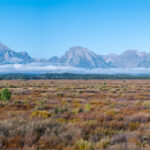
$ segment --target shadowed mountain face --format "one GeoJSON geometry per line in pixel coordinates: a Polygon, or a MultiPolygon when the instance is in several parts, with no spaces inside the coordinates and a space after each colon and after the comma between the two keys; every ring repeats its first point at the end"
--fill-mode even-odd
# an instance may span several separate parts
{"type": "Polygon", "coordinates": [[[76,67],[88,69],[101,68],[137,68],[141,67],[146,68],[150,68],[150,53],[142,52],[140,52],[136,50],[128,50],[119,55],[114,54],[104,55],[98,55],[91,51],[85,48],[79,46],[71,47],[63,56],[59,57],[55,56],[49,59],[38,59],[32,58],[25,52],[20,52],[20,53],[13,51],[2,43],[0,43],[0,65],[9,64],[19,64],[38,63],[44,64],[46,65],[61,66],[76,67]]]}
{"type": "Polygon", "coordinates": [[[19,64],[25,63],[29,63],[33,61],[35,60],[29,56],[26,52],[22,52],[18,53],[13,51],[9,48],[3,44],[1,42],[0,44],[0,64],[12,64],[21,63],[19,64]]]}

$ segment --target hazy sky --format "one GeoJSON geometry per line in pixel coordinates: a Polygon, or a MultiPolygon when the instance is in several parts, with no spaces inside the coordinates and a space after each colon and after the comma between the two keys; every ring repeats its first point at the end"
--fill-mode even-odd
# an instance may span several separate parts
{"type": "Polygon", "coordinates": [[[120,53],[127,49],[137,49],[141,51],[146,51],[150,52],[150,0],[0,0],[0,41],[4,43],[14,50],[17,51],[26,51],[33,57],[44,57],[48,58],[54,55],[60,56],[61,55],[72,46],[80,45],[89,49],[93,51],[98,54],[120,53]]]}

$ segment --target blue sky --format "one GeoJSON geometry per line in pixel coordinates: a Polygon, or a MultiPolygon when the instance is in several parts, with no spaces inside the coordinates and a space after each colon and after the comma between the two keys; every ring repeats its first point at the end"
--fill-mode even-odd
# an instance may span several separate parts
{"type": "Polygon", "coordinates": [[[93,51],[98,54],[118,53],[118,54],[128,49],[137,49],[141,51],[146,51],[150,52],[150,1],[148,0],[0,0],[0,41],[4,43],[16,51],[26,51],[33,57],[44,57],[48,58],[55,55],[58,56],[62,55],[69,47],[79,45],[87,48],[93,51]]]}

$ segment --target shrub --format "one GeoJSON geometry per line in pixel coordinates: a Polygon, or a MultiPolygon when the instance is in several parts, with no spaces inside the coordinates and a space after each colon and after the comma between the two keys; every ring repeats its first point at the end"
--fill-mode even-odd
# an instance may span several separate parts
{"type": "Polygon", "coordinates": [[[65,107],[59,107],[61,108],[56,107],[54,111],[54,113],[57,113],[55,114],[59,113],[63,113],[68,111],[69,110],[65,107]]]}
{"type": "Polygon", "coordinates": [[[143,107],[149,108],[150,106],[150,101],[144,101],[142,104],[143,107]]]}
{"type": "Polygon", "coordinates": [[[47,100],[41,100],[37,101],[37,105],[38,104],[42,106],[46,104],[47,102],[47,100]]]}
{"type": "Polygon", "coordinates": [[[63,123],[67,121],[63,118],[58,118],[57,121],[61,123],[63,123]]]}
{"type": "Polygon", "coordinates": [[[110,144],[110,140],[107,138],[102,139],[100,142],[97,143],[97,148],[107,148],[110,144]]]}
{"type": "Polygon", "coordinates": [[[78,94],[79,92],[80,94],[84,92],[82,90],[78,90],[78,94]]]}
{"type": "Polygon", "coordinates": [[[77,141],[76,145],[76,149],[79,150],[94,150],[94,147],[92,143],[88,141],[86,141],[82,139],[81,139],[77,141]]]}
{"type": "Polygon", "coordinates": [[[81,108],[77,108],[71,111],[76,114],[79,113],[83,112],[84,110],[81,108]]]}
{"type": "Polygon", "coordinates": [[[127,138],[125,134],[120,134],[122,133],[114,135],[111,139],[111,144],[114,145],[120,143],[122,143],[127,142],[127,138]]]}
{"type": "Polygon", "coordinates": [[[129,116],[128,116],[125,118],[124,119],[125,122],[128,123],[133,123],[137,122],[140,123],[144,123],[150,121],[150,115],[142,113],[136,113],[136,114],[129,116]]]}
{"type": "Polygon", "coordinates": [[[85,106],[85,112],[89,112],[91,110],[91,106],[88,102],[85,106]]]}
{"type": "Polygon", "coordinates": [[[105,85],[108,83],[104,82],[104,86],[105,85]]]}
{"type": "Polygon", "coordinates": [[[55,94],[59,97],[63,97],[64,95],[64,93],[63,92],[59,92],[55,94]]]}
{"type": "Polygon", "coordinates": [[[110,90],[111,93],[116,93],[117,92],[116,89],[112,88],[110,90]]]}
{"type": "Polygon", "coordinates": [[[2,89],[2,90],[0,95],[2,100],[6,101],[11,99],[11,92],[6,88],[2,89]]]}
{"type": "Polygon", "coordinates": [[[13,103],[13,104],[17,105],[15,104],[22,104],[24,103],[20,100],[14,100],[13,103]]]}
{"type": "Polygon", "coordinates": [[[138,128],[139,124],[138,122],[133,123],[135,122],[129,124],[129,129],[132,130],[136,130],[138,128]]]}
{"type": "Polygon", "coordinates": [[[48,149],[52,150],[57,149],[62,150],[62,148],[69,145],[73,145],[81,135],[81,129],[77,127],[67,124],[60,123],[55,120],[50,119],[50,118],[42,120],[26,120],[25,118],[13,119],[4,120],[0,120],[0,149],[10,149],[8,150],[15,149],[33,149],[31,148],[33,145],[34,149],[48,149]],[[12,149],[12,145],[13,143],[14,147],[12,149]],[[15,139],[13,140],[9,140],[13,138],[15,139]],[[24,143],[24,146],[23,144],[19,143],[24,143]],[[45,143],[47,144],[49,145],[45,145],[45,143]]]}
{"type": "Polygon", "coordinates": [[[46,118],[50,117],[50,112],[43,110],[39,111],[35,111],[30,115],[33,117],[37,117],[35,116],[40,117],[46,118]]]}
{"type": "Polygon", "coordinates": [[[14,85],[9,85],[10,88],[16,88],[16,86],[14,85]]]}

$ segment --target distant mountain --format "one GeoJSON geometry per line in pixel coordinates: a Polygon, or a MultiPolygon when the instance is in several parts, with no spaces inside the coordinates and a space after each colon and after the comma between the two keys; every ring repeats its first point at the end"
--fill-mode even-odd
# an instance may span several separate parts
{"type": "Polygon", "coordinates": [[[0,44],[0,64],[13,64],[20,63],[18,64],[26,63],[30,63],[34,61],[34,59],[29,56],[26,52],[22,52],[18,53],[14,51],[13,51],[9,48],[3,44],[1,42],[0,44]]]}
{"type": "Polygon", "coordinates": [[[87,49],[80,46],[75,46],[70,48],[63,56],[59,57],[55,56],[50,58],[51,59],[45,59],[33,58],[29,56],[26,52],[16,52],[12,50],[6,46],[4,44],[0,43],[0,65],[9,64],[27,64],[31,63],[40,65],[43,67],[49,65],[53,66],[66,67],[72,67],[88,69],[101,68],[137,68],[141,67],[144,68],[150,68],[150,53],[142,52],[137,51],[139,50],[128,50],[119,55],[114,54],[104,55],[98,55],[91,51],[87,49]]]}
{"type": "Polygon", "coordinates": [[[71,66],[76,67],[89,69],[98,68],[108,68],[111,66],[105,62],[103,58],[103,57],[97,55],[91,51],[85,48],[83,48],[79,46],[74,46],[76,47],[71,47],[65,54],[65,55],[59,58],[55,58],[56,61],[60,64],[67,66],[71,66]]]}
{"type": "Polygon", "coordinates": [[[140,67],[149,68],[150,66],[150,53],[142,52],[137,51],[139,50],[128,50],[122,53],[123,54],[118,55],[112,54],[114,55],[109,55],[103,56],[104,60],[108,63],[110,63],[113,67],[118,68],[136,68],[140,67]]]}
{"type": "Polygon", "coordinates": [[[51,57],[48,61],[52,63],[53,64],[59,63],[59,58],[60,57],[55,56],[51,57]]]}

